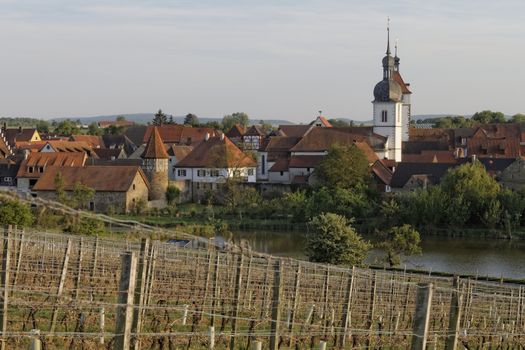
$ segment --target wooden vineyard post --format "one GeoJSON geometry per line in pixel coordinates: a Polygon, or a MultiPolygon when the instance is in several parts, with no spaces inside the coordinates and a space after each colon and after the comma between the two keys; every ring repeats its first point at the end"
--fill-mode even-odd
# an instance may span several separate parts
{"type": "Polygon", "coordinates": [[[372,348],[373,344],[373,340],[374,334],[373,330],[374,326],[375,309],[376,297],[377,272],[372,271],[372,275],[371,282],[372,282],[370,296],[370,302],[367,328],[368,328],[369,332],[368,336],[366,340],[366,349],[372,348]]]}
{"type": "Polygon", "coordinates": [[[215,310],[218,298],[219,298],[218,291],[218,278],[219,268],[220,258],[220,254],[218,251],[217,254],[215,258],[215,263],[213,275],[213,279],[212,284],[213,284],[212,291],[212,297],[210,321],[210,326],[214,326],[215,320],[215,310]]]}
{"type": "Polygon", "coordinates": [[[342,323],[342,329],[343,327],[342,333],[339,338],[339,343],[338,345],[342,348],[344,348],[348,334],[350,311],[352,299],[352,294],[355,278],[355,267],[352,267],[351,277],[348,279],[348,283],[346,291],[345,304],[343,312],[342,323]]]}
{"type": "Polygon", "coordinates": [[[131,334],[133,311],[133,307],[134,293],[136,281],[136,268],[137,262],[135,253],[131,252],[127,252],[121,255],[121,273],[119,285],[119,290],[118,303],[116,315],[115,340],[114,345],[114,350],[129,350],[131,343],[131,334]]]}
{"type": "Polygon", "coordinates": [[[416,306],[414,318],[411,350],[425,350],[427,341],[429,324],[431,305],[432,305],[433,289],[433,283],[419,283],[417,286],[416,306]]]}
{"type": "Polygon", "coordinates": [[[236,350],[236,343],[237,319],[239,315],[240,307],[240,297],[241,291],[242,275],[243,255],[239,254],[236,274],[236,278],[234,296],[234,300],[232,320],[232,328],[231,332],[232,332],[230,340],[230,350],[236,350]]]}
{"type": "Polygon", "coordinates": [[[460,328],[461,312],[462,296],[459,291],[460,286],[460,282],[459,277],[455,277],[453,281],[453,288],[449,316],[449,324],[448,333],[445,345],[445,350],[456,350],[457,347],[460,328]]]}
{"type": "Polygon", "coordinates": [[[19,239],[20,240],[19,247],[17,252],[16,265],[15,273],[14,273],[12,285],[15,287],[17,282],[18,277],[21,266],[21,261],[23,252],[25,232],[22,228],[21,233],[19,239]]]}
{"type": "MultiPolygon", "coordinates": [[[[139,333],[141,329],[142,311],[143,306],[144,302],[144,293],[146,276],[147,264],[147,256],[149,249],[150,242],[148,238],[143,238],[141,241],[140,252],[137,272],[136,277],[137,278],[135,288],[134,295],[134,299],[133,303],[135,307],[133,310],[132,331],[130,332],[134,333],[139,333]]],[[[140,341],[135,337],[131,340],[133,349],[138,350],[140,349],[140,341]]]]}
{"type": "Polygon", "coordinates": [[[58,314],[58,303],[62,295],[66,278],[70,255],[72,243],[70,238],[68,238],[67,245],[62,263],[62,269],[57,292],[55,299],[55,306],[54,304],[51,318],[50,333],[54,333],[58,314]]]}
{"type": "Polygon", "coordinates": [[[280,311],[281,289],[283,273],[281,261],[277,260],[274,266],[274,279],[272,301],[271,325],[270,340],[270,350],[278,350],[279,344],[280,320],[281,313],[280,311]]]}
{"type": "Polygon", "coordinates": [[[80,286],[81,278],[82,261],[83,257],[83,238],[80,238],[78,249],[77,271],[77,274],[75,282],[75,285],[74,298],[76,302],[78,299],[80,286]]]}
{"type": "Polygon", "coordinates": [[[105,322],[105,310],[103,306],[100,310],[99,319],[99,326],[100,332],[99,343],[100,345],[104,345],[104,340],[105,322]]]}
{"type": "Polygon", "coordinates": [[[9,280],[11,253],[11,226],[5,226],[4,229],[3,250],[2,261],[2,269],[0,277],[0,287],[3,287],[2,297],[0,301],[1,309],[0,318],[0,322],[2,334],[0,349],[5,350],[7,341],[6,335],[7,329],[8,295],[9,297],[9,280]]]}
{"type": "Polygon", "coordinates": [[[293,328],[295,320],[296,314],[296,309],[298,306],[299,293],[301,273],[301,265],[298,263],[295,277],[293,302],[290,315],[289,328],[289,347],[292,347],[293,343],[293,328]]]}

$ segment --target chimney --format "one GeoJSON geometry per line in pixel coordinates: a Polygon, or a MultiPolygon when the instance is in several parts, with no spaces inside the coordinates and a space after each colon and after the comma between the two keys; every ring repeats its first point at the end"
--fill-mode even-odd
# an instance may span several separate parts
{"type": "Polygon", "coordinates": [[[220,136],[220,140],[223,141],[224,139],[224,135],[225,137],[224,133],[221,133],[220,136]]]}
{"type": "Polygon", "coordinates": [[[23,132],[22,131],[22,126],[19,126],[19,133],[23,132]]]}
{"type": "Polygon", "coordinates": [[[205,141],[208,141],[210,137],[210,134],[207,132],[205,135],[205,141]]]}
{"type": "Polygon", "coordinates": [[[472,163],[475,163],[477,159],[476,155],[474,153],[472,156],[472,163]]]}
{"type": "Polygon", "coordinates": [[[24,161],[25,159],[26,161],[28,157],[30,152],[28,149],[24,149],[23,152],[24,161]]]}

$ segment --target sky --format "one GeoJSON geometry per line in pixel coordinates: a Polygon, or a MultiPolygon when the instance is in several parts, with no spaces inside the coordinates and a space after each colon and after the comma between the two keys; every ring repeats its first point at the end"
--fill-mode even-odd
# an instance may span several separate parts
{"type": "Polygon", "coordinates": [[[391,18],[391,40],[399,39],[400,70],[404,80],[412,84],[412,114],[469,114],[486,109],[498,110],[510,115],[525,111],[524,97],[525,21],[525,0],[436,0],[432,1],[410,0],[147,0],[0,0],[0,116],[49,118],[151,112],[159,109],[176,116],[192,113],[202,117],[219,117],[237,111],[247,112],[252,119],[285,119],[295,122],[312,121],[320,109],[327,118],[351,118],[355,120],[371,120],[373,87],[382,77],[381,60],[385,53],[387,16],[391,18]]]}

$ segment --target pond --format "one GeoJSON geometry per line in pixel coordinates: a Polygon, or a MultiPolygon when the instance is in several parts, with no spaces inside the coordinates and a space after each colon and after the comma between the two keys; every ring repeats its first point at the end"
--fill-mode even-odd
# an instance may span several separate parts
{"type": "MultiPolygon", "coordinates": [[[[423,237],[422,243],[423,255],[413,256],[403,258],[402,266],[409,268],[425,270],[435,272],[442,272],[483,276],[500,277],[519,279],[525,279],[525,241],[513,241],[467,238],[455,238],[431,236],[432,237],[423,237]]],[[[305,259],[304,250],[306,239],[304,234],[293,232],[259,231],[239,231],[234,233],[234,240],[238,242],[242,239],[247,240],[253,250],[274,255],[291,257],[305,259]]],[[[366,263],[379,265],[378,261],[382,258],[382,252],[374,250],[369,253],[366,263]]]]}

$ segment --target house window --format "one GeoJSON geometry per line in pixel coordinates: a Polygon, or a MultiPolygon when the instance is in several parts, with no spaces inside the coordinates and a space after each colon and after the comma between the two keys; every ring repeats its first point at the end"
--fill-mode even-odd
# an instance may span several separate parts
{"type": "Polygon", "coordinates": [[[89,209],[92,211],[96,210],[95,209],[95,203],[91,201],[89,204],[89,209]]]}
{"type": "Polygon", "coordinates": [[[254,174],[254,170],[255,169],[251,168],[249,169],[248,170],[248,176],[253,176],[254,174]]]}
{"type": "Polygon", "coordinates": [[[201,169],[199,170],[197,170],[197,176],[200,177],[205,177],[206,175],[206,171],[201,169]]]}
{"type": "Polygon", "coordinates": [[[197,181],[195,186],[197,190],[200,189],[200,183],[198,182],[197,181]]]}
{"type": "Polygon", "coordinates": [[[10,177],[4,177],[4,182],[12,182],[12,178],[10,177]]]}
{"type": "Polygon", "coordinates": [[[280,176],[283,176],[284,174],[284,172],[282,170],[280,173],[280,176]]]}
{"type": "Polygon", "coordinates": [[[42,167],[39,167],[39,172],[42,173],[44,172],[44,167],[40,166],[42,167]]]}
{"type": "Polygon", "coordinates": [[[177,175],[181,177],[185,177],[186,175],[186,170],[184,169],[180,169],[177,171],[177,175]]]}
{"type": "Polygon", "coordinates": [[[236,177],[240,177],[241,175],[241,174],[240,170],[234,170],[233,172],[233,176],[236,177]]]}
{"type": "Polygon", "coordinates": [[[385,110],[384,109],[381,113],[381,120],[383,123],[387,122],[387,111],[385,110]]]}
{"type": "Polygon", "coordinates": [[[261,172],[263,176],[265,173],[265,163],[266,159],[265,155],[262,155],[261,160],[261,172]]]}
{"type": "Polygon", "coordinates": [[[132,186],[133,190],[137,189],[136,188],[136,186],[134,183],[132,186]]]}
{"type": "Polygon", "coordinates": [[[34,169],[34,168],[30,166],[29,168],[28,166],[28,171],[29,173],[33,173],[34,169]]]}
{"type": "Polygon", "coordinates": [[[310,172],[310,168],[307,168],[307,172],[310,172]]]}
{"type": "Polygon", "coordinates": [[[215,169],[210,171],[210,176],[213,177],[218,177],[219,175],[219,170],[215,169]]]}

